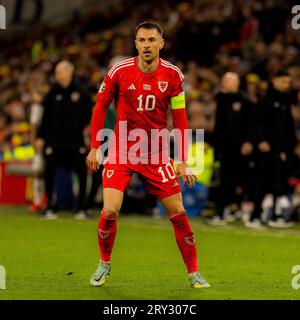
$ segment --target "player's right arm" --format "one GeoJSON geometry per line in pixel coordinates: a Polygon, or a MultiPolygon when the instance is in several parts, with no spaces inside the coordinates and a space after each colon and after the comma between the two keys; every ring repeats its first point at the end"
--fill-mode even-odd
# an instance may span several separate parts
{"type": "Polygon", "coordinates": [[[99,169],[100,164],[97,160],[97,151],[101,143],[100,139],[101,135],[99,133],[104,127],[105,119],[108,108],[110,104],[114,98],[116,91],[116,83],[112,81],[108,74],[103,81],[98,92],[97,96],[97,100],[94,109],[91,121],[91,149],[87,157],[87,161],[88,169],[93,172],[99,169]]]}

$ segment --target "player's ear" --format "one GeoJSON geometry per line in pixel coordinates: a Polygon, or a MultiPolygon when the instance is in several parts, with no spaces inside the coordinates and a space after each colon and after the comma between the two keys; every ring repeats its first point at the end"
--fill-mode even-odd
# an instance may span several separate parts
{"type": "Polygon", "coordinates": [[[161,38],[160,43],[160,48],[161,50],[164,46],[165,42],[163,38],[161,38]]]}
{"type": "Polygon", "coordinates": [[[138,49],[137,44],[137,40],[135,38],[135,45],[136,49],[138,49]]]}

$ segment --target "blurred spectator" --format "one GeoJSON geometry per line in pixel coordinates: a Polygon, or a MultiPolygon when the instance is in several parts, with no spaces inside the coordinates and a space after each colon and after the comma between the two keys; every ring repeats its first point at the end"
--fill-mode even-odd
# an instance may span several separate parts
{"type": "Polygon", "coordinates": [[[260,79],[258,75],[251,73],[246,76],[246,94],[247,98],[253,102],[253,103],[257,103],[258,99],[258,84],[260,79]]]}
{"type": "Polygon", "coordinates": [[[240,80],[238,75],[234,73],[227,73],[222,77],[221,90],[216,97],[217,104],[216,119],[213,142],[215,150],[215,157],[221,163],[220,174],[219,199],[218,199],[216,215],[207,222],[214,225],[225,225],[224,214],[225,208],[233,204],[240,206],[242,194],[243,181],[242,180],[242,157],[251,154],[253,150],[253,137],[250,131],[252,119],[252,115],[254,110],[250,100],[246,99],[239,91],[240,80]]]}
{"type": "Polygon", "coordinates": [[[272,227],[284,228],[293,225],[288,221],[289,217],[283,213],[290,209],[290,202],[287,196],[288,190],[288,179],[290,172],[291,161],[294,156],[294,150],[296,142],[294,123],[291,113],[291,95],[290,93],[291,79],[288,73],[284,70],[280,70],[272,77],[272,82],[266,96],[258,102],[258,116],[259,130],[257,133],[258,151],[260,152],[257,163],[260,169],[259,180],[257,184],[255,206],[250,221],[252,221],[260,219],[262,203],[264,198],[267,194],[271,194],[271,216],[268,225],[272,227]]]}
{"type": "Polygon", "coordinates": [[[46,192],[48,204],[48,207],[45,212],[45,217],[51,219],[58,218],[54,212],[55,208],[53,201],[54,181],[55,172],[60,167],[74,171],[77,175],[79,179],[79,191],[75,219],[86,219],[85,206],[86,180],[87,170],[85,161],[86,151],[83,135],[84,128],[88,125],[90,120],[92,103],[90,98],[81,87],[73,79],[74,67],[69,61],[60,61],[55,68],[55,75],[56,83],[45,97],[42,103],[44,111],[36,143],[37,149],[40,150],[43,146],[45,162],[45,172],[44,170],[46,192]]]}
{"type": "Polygon", "coordinates": [[[244,19],[244,21],[241,27],[240,37],[240,41],[241,45],[247,44],[248,45],[256,40],[258,32],[259,27],[259,23],[258,19],[253,15],[251,4],[245,3],[242,7],[242,15],[244,19]]]}
{"type": "MultiPolygon", "coordinates": [[[[30,212],[38,212],[42,211],[44,202],[44,188],[45,190],[44,184],[43,173],[44,169],[43,154],[41,150],[36,150],[36,152],[32,162],[32,169],[35,174],[33,178],[32,187],[32,191],[33,195],[32,204],[30,208],[30,212]]],[[[43,109],[42,104],[41,106],[43,92],[33,91],[31,101],[32,99],[32,103],[30,111],[31,138],[32,146],[35,142],[37,138],[37,133],[39,128],[41,124],[43,109]]]]}
{"type": "Polygon", "coordinates": [[[11,120],[10,118],[5,112],[1,111],[0,114],[0,161],[4,160],[6,152],[6,151],[9,147],[8,142],[9,131],[9,127],[11,120]]]}

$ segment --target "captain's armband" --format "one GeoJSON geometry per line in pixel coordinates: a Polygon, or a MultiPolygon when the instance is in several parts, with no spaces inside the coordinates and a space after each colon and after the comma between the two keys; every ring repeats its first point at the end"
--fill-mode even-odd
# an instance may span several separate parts
{"type": "Polygon", "coordinates": [[[171,102],[170,105],[172,110],[177,109],[184,109],[186,107],[185,100],[185,96],[184,92],[181,92],[179,95],[171,98],[171,102]]]}

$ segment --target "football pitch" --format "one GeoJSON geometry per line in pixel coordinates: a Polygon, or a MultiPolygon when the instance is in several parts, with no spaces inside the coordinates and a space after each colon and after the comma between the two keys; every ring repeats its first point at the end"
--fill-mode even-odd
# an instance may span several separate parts
{"type": "Polygon", "coordinates": [[[157,219],[141,216],[123,216],[119,219],[117,236],[112,259],[112,269],[111,276],[102,288],[92,287],[88,280],[96,268],[98,259],[97,236],[98,216],[88,221],[74,221],[69,213],[61,213],[61,218],[56,221],[45,220],[38,216],[27,213],[25,207],[0,207],[0,264],[6,268],[6,290],[0,290],[0,300],[88,299],[99,300],[113,300],[150,299],[159,300],[180,299],[185,300],[196,299],[300,299],[300,290],[292,289],[292,267],[300,264],[300,225],[287,230],[254,231],[246,229],[238,222],[222,228],[205,225],[200,218],[191,219],[197,242],[200,270],[205,279],[211,284],[211,288],[198,290],[190,288],[185,268],[175,242],[171,225],[166,218],[157,219]]]}

